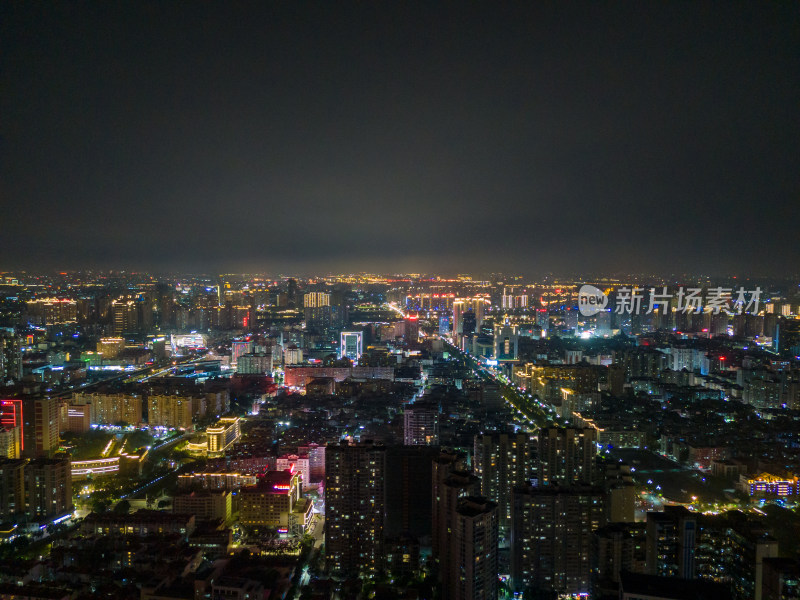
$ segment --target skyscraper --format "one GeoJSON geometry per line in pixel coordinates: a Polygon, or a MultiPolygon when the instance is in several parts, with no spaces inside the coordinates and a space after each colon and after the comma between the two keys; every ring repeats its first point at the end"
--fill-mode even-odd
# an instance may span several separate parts
{"type": "Polygon", "coordinates": [[[496,600],[498,593],[498,537],[497,504],[485,498],[469,496],[459,499],[452,517],[452,526],[450,542],[452,547],[449,557],[450,564],[446,571],[449,580],[443,588],[447,590],[447,594],[443,594],[442,598],[456,600],[496,600]]]}
{"type": "Polygon", "coordinates": [[[560,594],[588,594],[590,590],[590,553],[592,545],[592,532],[603,525],[603,488],[584,486],[555,486],[536,487],[528,485],[515,488],[513,493],[511,562],[512,582],[515,590],[521,591],[531,588],[556,592],[560,594]]]}
{"type": "Polygon", "coordinates": [[[24,441],[23,457],[51,457],[58,448],[60,423],[59,422],[59,400],[47,398],[31,399],[23,400],[23,412],[24,420],[22,437],[24,441]]]}
{"type": "Polygon", "coordinates": [[[26,512],[25,500],[25,488],[24,469],[28,459],[8,459],[0,456],[0,521],[15,521],[26,512]]]}
{"type": "Polygon", "coordinates": [[[26,512],[31,519],[41,521],[60,517],[73,510],[70,459],[52,459],[40,458],[28,462],[24,467],[24,483],[26,495],[26,512]]]}
{"type": "Polygon", "coordinates": [[[113,331],[116,336],[120,336],[124,333],[134,331],[138,328],[139,322],[139,313],[137,305],[135,301],[131,299],[123,297],[113,301],[111,307],[113,331]]]}
{"type": "Polygon", "coordinates": [[[456,299],[453,304],[453,315],[452,334],[453,342],[458,346],[460,346],[460,337],[463,332],[463,314],[466,309],[465,302],[461,299],[456,299]]]}
{"type": "Polygon", "coordinates": [[[471,473],[463,470],[464,463],[459,455],[444,453],[434,461],[432,476],[433,488],[432,492],[433,502],[433,557],[439,562],[439,574],[442,587],[442,598],[454,598],[455,590],[454,586],[460,575],[456,568],[457,563],[452,555],[456,549],[453,544],[452,534],[456,525],[456,509],[461,498],[479,495],[479,479],[471,473]]]}
{"type": "Polygon", "coordinates": [[[0,330],[0,383],[21,382],[23,373],[22,362],[22,342],[21,338],[4,330],[0,330]]]}
{"type": "Polygon", "coordinates": [[[323,292],[312,292],[304,294],[304,315],[307,331],[312,334],[327,337],[331,335],[332,325],[332,321],[331,294],[323,292]]]}
{"type": "Polygon", "coordinates": [[[666,506],[663,512],[651,512],[647,513],[646,540],[646,550],[647,572],[652,575],[657,575],[690,579],[696,576],[695,555],[698,532],[697,517],[685,508],[681,506],[666,506]]]}
{"type": "Polygon", "coordinates": [[[497,360],[516,360],[518,353],[518,348],[519,332],[517,326],[506,323],[495,325],[494,332],[494,358],[497,360]]]}
{"type": "Polygon", "coordinates": [[[384,531],[386,452],[385,447],[371,442],[353,443],[342,442],[326,447],[326,471],[325,475],[326,513],[325,543],[329,570],[343,574],[373,574],[381,567],[384,531]]]}
{"type": "Polygon", "coordinates": [[[499,528],[502,536],[509,534],[511,524],[512,490],[514,486],[529,483],[534,474],[533,451],[533,441],[528,433],[509,434],[505,433],[489,433],[474,436],[474,471],[481,481],[481,494],[497,503],[499,528]]]}
{"type": "Polygon", "coordinates": [[[538,470],[538,482],[540,486],[555,485],[592,484],[595,480],[595,460],[597,449],[597,430],[592,428],[566,428],[550,427],[541,429],[539,433],[538,446],[539,463],[538,470]]]}
{"type": "Polygon", "coordinates": [[[410,536],[424,545],[428,545],[432,531],[431,497],[432,489],[432,464],[439,451],[437,447],[423,446],[393,446],[387,448],[386,499],[386,519],[385,532],[387,537],[410,536]]]}

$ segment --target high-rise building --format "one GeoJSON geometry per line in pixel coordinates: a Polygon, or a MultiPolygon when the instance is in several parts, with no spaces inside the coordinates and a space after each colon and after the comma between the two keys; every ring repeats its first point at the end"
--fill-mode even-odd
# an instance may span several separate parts
{"type": "Polygon", "coordinates": [[[439,319],[439,336],[446,336],[450,334],[451,330],[450,318],[446,316],[441,316],[439,319]]]}
{"type": "Polygon", "coordinates": [[[124,333],[136,331],[139,326],[139,310],[137,304],[134,300],[127,298],[120,298],[111,302],[111,312],[113,331],[115,336],[120,336],[124,333]]]}
{"type": "Polygon", "coordinates": [[[20,382],[23,376],[22,355],[22,339],[12,332],[10,333],[6,330],[0,330],[0,383],[5,383],[20,382]]]}
{"type": "Polygon", "coordinates": [[[304,308],[317,308],[325,306],[330,306],[331,302],[331,294],[323,292],[310,292],[305,294],[304,295],[304,308]]]}
{"type": "Polygon", "coordinates": [[[540,430],[538,441],[538,454],[539,458],[538,473],[538,482],[540,486],[555,485],[590,484],[595,482],[597,443],[597,430],[592,428],[569,428],[549,427],[540,430]]]}
{"type": "Polygon", "coordinates": [[[501,536],[509,535],[511,523],[512,490],[514,486],[530,483],[535,471],[534,464],[534,449],[531,434],[521,432],[516,434],[500,433],[491,433],[476,435],[474,439],[474,469],[481,482],[481,495],[487,497],[498,504],[498,520],[501,536]]]}
{"type": "Polygon", "coordinates": [[[451,556],[454,550],[451,537],[455,526],[455,517],[459,499],[471,496],[479,496],[479,479],[471,473],[464,470],[465,464],[462,456],[450,453],[443,453],[433,461],[432,478],[432,508],[433,558],[438,561],[440,582],[442,587],[442,598],[452,598],[455,592],[452,586],[459,575],[451,571],[455,564],[451,556]]]}
{"type": "Polygon", "coordinates": [[[37,521],[44,521],[66,515],[73,510],[72,499],[71,472],[70,459],[54,459],[40,458],[27,462],[24,467],[24,482],[26,501],[26,512],[30,519],[37,521]]]}
{"type": "Polygon", "coordinates": [[[386,497],[386,520],[385,531],[386,537],[397,538],[411,538],[424,545],[428,545],[432,531],[431,497],[432,489],[432,462],[439,454],[438,447],[422,446],[392,446],[387,448],[386,497]]]}
{"type": "Polygon", "coordinates": [[[26,513],[25,499],[25,489],[24,468],[28,461],[27,459],[8,459],[0,456],[0,521],[16,521],[26,513]]]}
{"type": "Polygon", "coordinates": [[[192,426],[192,419],[194,415],[194,405],[195,399],[190,397],[176,395],[156,394],[148,396],[148,425],[153,426],[171,427],[183,429],[190,429],[192,426]]]}
{"type": "Polygon", "coordinates": [[[471,299],[471,309],[475,316],[476,331],[480,332],[485,320],[485,311],[488,299],[480,296],[471,299]]]}
{"type": "Polygon", "coordinates": [[[23,454],[27,457],[42,457],[49,458],[58,450],[59,444],[60,420],[60,402],[56,399],[42,398],[26,399],[23,403],[23,411],[25,418],[23,429],[24,446],[23,454]]]}
{"type": "Polygon", "coordinates": [[[449,581],[442,587],[448,590],[448,594],[442,597],[454,600],[495,600],[498,596],[498,537],[497,504],[485,498],[468,496],[459,499],[452,517],[452,528],[450,540],[452,547],[449,557],[450,565],[445,571],[449,581]]]}
{"type": "Polygon", "coordinates": [[[464,300],[460,299],[456,299],[453,304],[453,317],[452,334],[453,340],[456,345],[460,345],[460,337],[463,333],[463,315],[466,309],[464,300]]]}
{"type": "Polygon", "coordinates": [[[552,485],[538,487],[529,485],[515,488],[513,492],[511,562],[512,582],[515,590],[522,591],[530,588],[562,594],[589,594],[591,581],[590,558],[593,531],[602,526],[604,513],[602,488],[576,485],[563,487],[552,485]]]}
{"type": "Polygon", "coordinates": [[[326,513],[325,544],[329,570],[349,574],[374,573],[381,567],[384,531],[386,450],[384,446],[370,442],[350,443],[343,442],[327,446],[325,479],[326,513]]]}
{"type": "Polygon", "coordinates": [[[63,429],[70,432],[80,434],[89,431],[91,427],[91,405],[68,405],[66,423],[63,429]]]}
{"type": "Polygon", "coordinates": [[[304,295],[304,316],[306,324],[306,329],[310,334],[315,335],[329,337],[332,331],[332,317],[331,294],[323,292],[311,292],[304,295]]]}
{"type": "Polygon", "coordinates": [[[645,557],[645,523],[619,523],[609,523],[593,533],[591,557],[593,578],[592,587],[592,596],[603,597],[614,597],[618,592],[622,572],[644,573],[646,564],[645,557]]]}
{"type": "Polygon", "coordinates": [[[359,331],[357,332],[352,332],[342,331],[340,335],[339,358],[347,358],[356,363],[363,353],[363,333],[359,331]]]}
{"type": "Polygon", "coordinates": [[[606,521],[610,523],[632,523],[635,519],[636,486],[633,481],[630,465],[620,463],[611,463],[605,468],[604,486],[606,493],[606,521]]]}
{"type": "Polygon", "coordinates": [[[494,354],[493,358],[497,360],[516,360],[518,355],[518,345],[519,335],[518,326],[507,323],[495,325],[494,332],[494,354]]]}
{"type": "Polygon", "coordinates": [[[77,319],[77,302],[73,300],[61,298],[42,298],[28,302],[26,308],[28,312],[33,318],[33,322],[38,324],[47,326],[58,324],[75,322],[77,319]]]}
{"type": "Polygon", "coordinates": [[[438,403],[432,402],[419,401],[412,404],[407,405],[404,410],[404,445],[438,445],[439,441],[439,408],[438,403]]]}
{"type": "Polygon", "coordinates": [[[654,575],[691,579],[696,576],[695,552],[699,532],[696,515],[681,506],[666,506],[664,512],[651,512],[647,514],[646,540],[647,573],[654,575]]]}
{"type": "Polygon", "coordinates": [[[220,519],[223,523],[230,522],[232,510],[232,492],[228,490],[203,490],[180,494],[176,494],[173,498],[173,511],[178,514],[186,514],[195,515],[197,520],[213,520],[220,519]]]}
{"type": "Polygon", "coordinates": [[[272,354],[260,353],[254,353],[252,354],[244,354],[238,357],[236,368],[236,372],[242,374],[267,375],[271,375],[272,371],[272,354]]]}
{"type": "Polygon", "coordinates": [[[419,338],[419,321],[418,317],[414,316],[410,316],[405,318],[404,322],[405,332],[405,340],[408,342],[417,342],[419,338]]]}
{"type": "Polygon", "coordinates": [[[94,424],[116,424],[122,422],[133,425],[139,425],[143,420],[143,400],[141,396],[130,394],[75,393],[71,404],[75,407],[89,406],[90,414],[90,422],[94,424]]]}
{"type": "MultiPolygon", "coordinates": [[[[438,551],[443,544],[447,533],[444,512],[446,505],[444,501],[444,485],[447,478],[452,472],[460,472],[469,475],[466,469],[466,456],[462,454],[448,451],[443,451],[433,458],[431,475],[432,493],[431,497],[432,509],[432,543],[434,558],[438,557],[438,551]]],[[[471,478],[469,484],[475,488],[475,494],[479,494],[479,481],[475,478],[471,478]]],[[[462,495],[471,495],[469,492],[462,495]]]]}

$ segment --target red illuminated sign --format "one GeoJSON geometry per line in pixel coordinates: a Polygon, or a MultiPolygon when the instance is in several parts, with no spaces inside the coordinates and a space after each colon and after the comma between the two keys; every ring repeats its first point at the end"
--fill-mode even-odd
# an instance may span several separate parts
{"type": "Polygon", "coordinates": [[[0,400],[0,425],[11,428],[20,426],[20,441],[21,449],[24,449],[23,422],[23,415],[22,400],[18,399],[9,399],[5,400],[0,400]]]}

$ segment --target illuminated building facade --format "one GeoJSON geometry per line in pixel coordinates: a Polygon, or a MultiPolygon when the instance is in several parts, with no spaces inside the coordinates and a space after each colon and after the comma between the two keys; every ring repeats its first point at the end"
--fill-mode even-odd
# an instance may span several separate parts
{"type": "Polygon", "coordinates": [[[413,342],[417,342],[419,338],[419,321],[418,317],[414,316],[410,316],[405,318],[404,324],[405,328],[405,337],[406,341],[413,342]]]}
{"type": "Polygon", "coordinates": [[[66,431],[80,434],[88,431],[91,427],[91,406],[87,404],[88,405],[69,405],[67,408],[67,414],[66,431]]]}
{"type": "Polygon", "coordinates": [[[438,403],[429,403],[421,401],[406,406],[404,410],[404,445],[439,445],[439,408],[438,403]]]}
{"type": "Polygon", "coordinates": [[[475,436],[473,464],[476,476],[481,480],[481,495],[493,500],[498,504],[498,520],[500,530],[504,535],[510,533],[511,519],[512,490],[514,486],[528,483],[534,475],[535,468],[533,463],[534,449],[534,442],[531,438],[531,434],[521,432],[516,434],[498,433],[489,433],[475,436]]]}
{"type": "Polygon", "coordinates": [[[209,427],[206,431],[209,456],[219,455],[224,454],[224,452],[239,440],[241,435],[240,417],[225,417],[220,419],[214,427],[209,427]]]}
{"type": "Polygon", "coordinates": [[[538,487],[529,485],[517,487],[513,490],[511,564],[512,583],[516,591],[522,591],[530,587],[562,594],[588,594],[590,590],[590,556],[592,545],[592,533],[604,524],[603,488],[584,486],[552,486],[538,487]]]}
{"type": "Polygon", "coordinates": [[[501,361],[512,361],[517,359],[518,353],[519,331],[516,325],[507,324],[496,324],[494,331],[494,350],[493,359],[501,361]]]}
{"type": "Polygon", "coordinates": [[[755,477],[749,478],[742,476],[741,479],[740,488],[751,497],[759,499],[778,498],[790,496],[794,496],[798,494],[798,477],[781,477],[765,473],[761,473],[755,477]]]}
{"type": "Polygon", "coordinates": [[[60,408],[58,399],[44,398],[37,398],[32,400],[26,400],[27,405],[24,410],[33,417],[32,427],[33,441],[26,435],[28,443],[24,453],[31,457],[51,457],[59,447],[60,408]]]}
{"type": "Polygon", "coordinates": [[[307,483],[311,481],[316,482],[320,482],[324,480],[325,474],[325,454],[326,446],[313,443],[298,447],[298,454],[308,456],[309,462],[309,478],[303,481],[307,483]]]}
{"type": "Polygon", "coordinates": [[[697,573],[696,556],[699,534],[697,516],[682,506],[666,506],[664,512],[651,512],[647,513],[646,537],[646,569],[649,574],[686,579],[693,579],[697,573]]]}
{"type": "Polygon", "coordinates": [[[273,365],[272,362],[272,354],[260,353],[246,354],[239,356],[236,367],[236,372],[242,374],[255,374],[260,375],[271,374],[273,365]]]}
{"type": "Polygon", "coordinates": [[[24,467],[24,482],[26,497],[26,512],[31,519],[41,521],[59,517],[73,511],[72,499],[71,470],[69,459],[52,459],[40,458],[28,462],[24,467]]]}
{"type": "Polygon", "coordinates": [[[119,472],[120,466],[120,456],[114,456],[106,458],[82,460],[75,460],[71,461],[71,475],[72,479],[78,479],[90,476],[95,477],[119,472]]]}
{"type": "Polygon", "coordinates": [[[6,454],[0,447],[0,456],[5,456],[8,458],[19,458],[24,450],[24,436],[23,401],[20,399],[4,399],[0,401],[0,429],[6,432],[7,439],[4,445],[6,449],[6,454]],[[11,451],[17,453],[17,456],[10,456],[11,451]],[[11,438],[14,437],[13,448],[11,438]]]}
{"type": "Polygon", "coordinates": [[[131,394],[75,393],[70,408],[89,406],[91,424],[104,425],[123,422],[132,425],[137,425],[143,422],[143,400],[140,396],[131,394]]]}
{"type": "Polygon", "coordinates": [[[148,425],[153,426],[172,427],[180,429],[190,429],[192,426],[192,418],[194,414],[194,405],[195,399],[190,397],[167,395],[151,395],[148,399],[148,425]]]}
{"type": "Polygon", "coordinates": [[[239,358],[246,354],[252,353],[253,349],[253,342],[248,340],[235,340],[232,342],[231,353],[231,362],[235,367],[238,363],[239,358]]]}
{"type": "Polygon", "coordinates": [[[341,573],[375,573],[381,567],[384,531],[386,451],[385,447],[371,442],[351,443],[342,442],[327,446],[325,480],[326,510],[325,544],[329,570],[341,573]]]}
{"type": "Polygon", "coordinates": [[[28,313],[32,316],[35,323],[46,326],[60,324],[77,322],[77,302],[69,299],[51,298],[40,299],[29,301],[26,306],[28,313]]]}
{"type": "Polygon", "coordinates": [[[117,337],[112,338],[101,338],[97,343],[97,352],[102,354],[104,359],[114,359],[119,357],[125,349],[125,342],[123,338],[117,337]]]}
{"type": "Polygon", "coordinates": [[[0,330],[0,383],[21,382],[23,374],[22,357],[22,338],[4,330],[0,330]]]}
{"type": "Polygon", "coordinates": [[[595,458],[597,451],[597,430],[592,428],[566,428],[551,427],[540,429],[538,439],[538,453],[539,457],[538,480],[540,486],[555,485],[590,484],[595,481],[595,458]]]}
{"type": "Polygon", "coordinates": [[[120,298],[113,301],[111,306],[112,322],[114,334],[118,336],[124,333],[137,330],[139,325],[138,310],[137,304],[134,300],[125,298],[120,298]]]}
{"type": "Polygon", "coordinates": [[[295,471],[300,474],[300,482],[301,490],[311,482],[311,468],[309,456],[304,454],[286,454],[276,458],[276,471],[290,470],[295,471]]]}
{"type": "Polygon", "coordinates": [[[21,457],[21,427],[12,427],[0,426],[0,457],[5,458],[16,459],[21,457]]]}
{"type": "Polygon", "coordinates": [[[253,486],[257,483],[257,476],[253,474],[246,474],[235,472],[221,471],[219,472],[205,472],[179,475],[177,481],[179,489],[192,489],[190,488],[237,490],[244,487],[253,486]]]}
{"type": "Polygon", "coordinates": [[[198,520],[211,520],[220,519],[224,522],[230,521],[232,512],[232,492],[227,490],[203,491],[194,491],[187,494],[178,494],[173,499],[173,512],[181,514],[194,514],[198,520]]]}
{"type": "Polygon", "coordinates": [[[290,514],[300,498],[300,476],[298,472],[287,470],[285,471],[267,471],[264,476],[259,478],[255,486],[241,488],[239,492],[240,498],[240,523],[245,526],[256,528],[281,529],[285,528],[287,532],[290,525],[290,514]]]}
{"type": "Polygon", "coordinates": [[[363,332],[351,332],[343,331],[340,334],[339,359],[345,357],[356,363],[363,353],[363,332]]]}

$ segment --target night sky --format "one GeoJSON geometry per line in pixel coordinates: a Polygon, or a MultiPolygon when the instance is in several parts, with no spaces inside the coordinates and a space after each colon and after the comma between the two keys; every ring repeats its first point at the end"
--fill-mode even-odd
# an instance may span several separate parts
{"type": "Polygon", "coordinates": [[[517,272],[643,271],[765,275],[798,273],[800,261],[800,5],[796,2],[668,2],[475,4],[392,3],[64,2],[2,2],[0,12],[0,269],[106,268],[284,272],[370,271],[517,272]]]}

